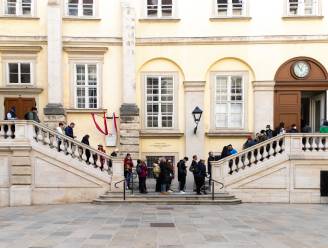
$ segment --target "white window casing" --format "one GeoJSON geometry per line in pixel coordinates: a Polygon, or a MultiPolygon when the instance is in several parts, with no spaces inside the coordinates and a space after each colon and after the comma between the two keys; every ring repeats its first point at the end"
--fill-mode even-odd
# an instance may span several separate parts
{"type": "Polygon", "coordinates": [[[36,0],[2,0],[2,6],[3,12],[2,14],[6,16],[16,16],[31,17],[35,16],[36,2],[36,0]]]}
{"type": "Polygon", "coordinates": [[[165,19],[176,18],[177,16],[177,7],[176,5],[178,0],[144,0],[145,2],[145,7],[144,16],[145,18],[154,19],[165,19]]]}
{"type": "Polygon", "coordinates": [[[235,17],[246,17],[248,14],[248,4],[249,0],[214,0],[214,17],[220,18],[235,17]]]}
{"type": "Polygon", "coordinates": [[[286,15],[289,16],[317,16],[321,14],[320,11],[320,0],[286,0],[286,15]]]}
{"type": "Polygon", "coordinates": [[[91,18],[96,17],[96,8],[98,0],[65,0],[65,8],[64,12],[66,17],[86,18],[88,17],[91,18]]]}
{"type": "Polygon", "coordinates": [[[5,81],[7,86],[31,86],[35,84],[35,64],[33,61],[27,60],[7,60],[4,62],[5,72],[5,81]]]}
{"type": "Polygon", "coordinates": [[[248,72],[212,72],[212,97],[211,103],[212,115],[211,120],[212,129],[217,130],[247,130],[247,98],[248,72]]]}
{"type": "Polygon", "coordinates": [[[148,130],[177,130],[178,128],[178,82],[178,72],[146,72],[142,74],[143,95],[142,112],[142,128],[148,130]]]}
{"type": "Polygon", "coordinates": [[[73,64],[74,76],[73,74],[74,96],[74,108],[79,109],[99,109],[101,106],[100,99],[101,101],[100,94],[100,63],[83,63],[78,62],[73,64]]]}

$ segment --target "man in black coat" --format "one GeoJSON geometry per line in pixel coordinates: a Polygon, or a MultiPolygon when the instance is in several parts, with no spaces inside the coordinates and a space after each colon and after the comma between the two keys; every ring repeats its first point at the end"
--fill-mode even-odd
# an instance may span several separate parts
{"type": "Polygon", "coordinates": [[[184,194],[185,192],[185,188],[187,172],[186,162],[188,161],[188,157],[184,157],[184,159],[179,161],[177,165],[178,169],[178,179],[179,183],[180,193],[184,194]]]}
{"type": "Polygon", "coordinates": [[[198,163],[197,160],[197,158],[198,160],[197,155],[193,155],[193,159],[190,168],[189,166],[189,171],[193,173],[194,177],[194,188],[193,190],[195,193],[196,189],[196,180],[194,171],[198,163]]]}
{"type": "Polygon", "coordinates": [[[216,160],[214,154],[213,156],[213,152],[209,152],[209,155],[207,163],[207,172],[209,176],[210,180],[209,181],[209,185],[211,184],[212,172],[212,167],[211,162],[215,161],[216,160]]]}
{"type": "MultiPolygon", "coordinates": [[[[204,185],[205,183],[206,171],[205,160],[203,160],[201,159],[197,164],[195,168],[194,173],[195,178],[196,186],[197,195],[201,195],[201,189],[204,185]]],[[[206,192],[204,189],[204,194],[206,194],[206,192]]]]}

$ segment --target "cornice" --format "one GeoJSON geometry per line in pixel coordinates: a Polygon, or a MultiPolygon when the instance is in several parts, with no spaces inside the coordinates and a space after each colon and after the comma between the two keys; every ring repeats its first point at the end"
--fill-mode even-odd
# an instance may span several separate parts
{"type": "Polygon", "coordinates": [[[6,46],[0,45],[0,52],[11,53],[37,53],[41,51],[42,49],[42,47],[40,46],[6,46]]]}
{"type": "Polygon", "coordinates": [[[273,91],[275,84],[276,84],[275,81],[252,81],[253,85],[254,91],[273,91]]]}
{"type": "Polygon", "coordinates": [[[43,88],[25,87],[13,87],[9,86],[11,87],[0,87],[0,93],[11,94],[25,94],[23,95],[30,94],[39,94],[43,92],[43,88]]]}
{"type": "Polygon", "coordinates": [[[74,47],[70,46],[64,46],[63,49],[65,52],[73,54],[102,54],[102,55],[106,53],[108,51],[108,47],[90,47],[78,46],[74,47]]]}

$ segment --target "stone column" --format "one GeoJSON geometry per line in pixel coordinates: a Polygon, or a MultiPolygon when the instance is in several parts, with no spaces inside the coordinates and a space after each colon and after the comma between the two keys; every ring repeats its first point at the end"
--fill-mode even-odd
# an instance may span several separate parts
{"type": "Polygon", "coordinates": [[[61,121],[65,121],[65,113],[62,102],[63,102],[63,86],[62,63],[62,18],[61,9],[62,9],[60,0],[48,0],[47,17],[47,26],[48,48],[48,103],[44,109],[45,118],[45,122],[51,127],[57,126],[57,123],[61,121]]]}
{"type": "Polygon", "coordinates": [[[139,157],[139,144],[140,124],[139,109],[136,103],[136,79],[135,56],[135,23],[136,13],[132,1],[124,0],[121,1],[122,13],[122,31],[123,53],[123,81],[122,88],[123,86],[122,100],[123,104],[121,105],[120,112],[120,150],[121,154],[131,153],[132,157],[135,159],[139,157]]]}
{"type": "MultiPolygon", "coordinates": [[[[198,133],[194,134],[194,129],[196,125],[192,114],[193,110],[197,106],[204,111],[204,95],[205,81],[184,81],[185,95],[185,136],[186,154],[189,158],[189,165],[193,155],[197,155],[199,159],[206,159],[205,155],[206,156],[204,148],[205,144],[204,115],[198,126],[197,132],[198,133]]],[[[187,180],[187,190],[192,190],[193,181],[194,181],[192,173],[188,173],[187,180]]]]}
{"type": "Polygon", "coordinates": [[[254,95],[254,130],[255,132],[259,132],[260,130],[265,129],[266,125],[271,125],[271,128],[274,129],[274,88],[275,82],[273,81],[254,81],[253,83],[254,95]]]}

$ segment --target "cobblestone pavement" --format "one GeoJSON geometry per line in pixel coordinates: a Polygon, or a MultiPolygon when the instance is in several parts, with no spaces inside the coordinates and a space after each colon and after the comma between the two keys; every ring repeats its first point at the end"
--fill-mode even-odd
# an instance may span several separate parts
{"type": "Polygon", "coordinates": [[[77,205],[42,206],[7,208],[0,208],[0,248],[27,248],[64,248],[127,247],[140,247],[180,248],[184,247],[229,248],[233,247],[244,248],[262,247],[283,248],[291,247],[300,248],[308,247],[319,248],[328,248],[328,205],[289,205],[267,204],[245,204],[233,206],[172,206],[140,205],[136,204],[124,205],[101,206],[88,204],[76,204],[77,205]],[[159,223],[167,223],[171,227],[152,227],[159,223]]]}

